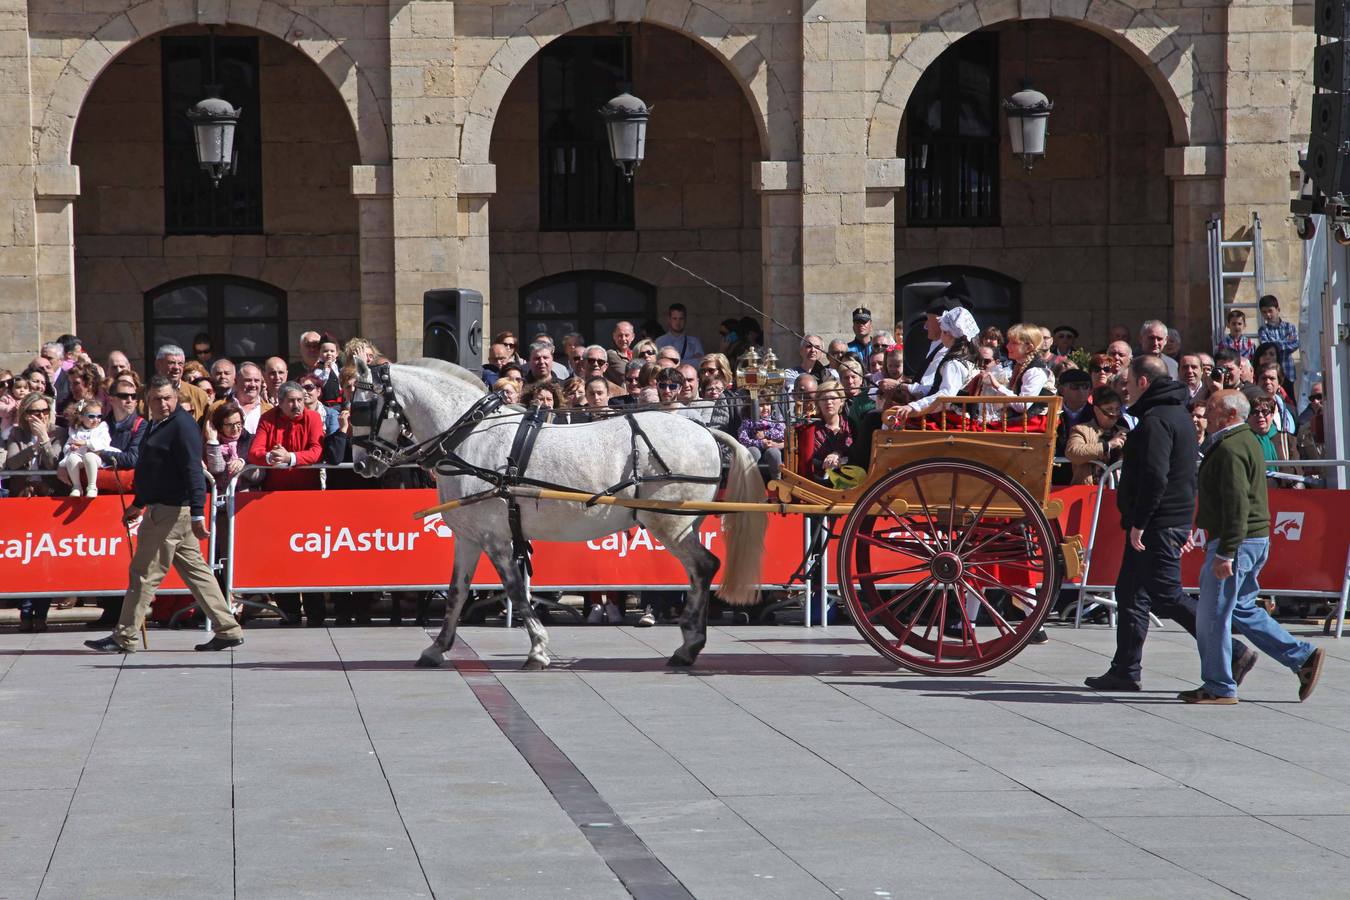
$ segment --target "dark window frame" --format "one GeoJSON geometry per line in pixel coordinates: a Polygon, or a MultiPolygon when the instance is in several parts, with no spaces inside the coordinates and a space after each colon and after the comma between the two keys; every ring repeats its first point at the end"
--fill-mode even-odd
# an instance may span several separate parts
{"type": "Polygon", "coordinates": [[[597,109],[628,86],[632,78],[631,36],[563,36],[540,51],[538,67],[539,220],[541,231],[630,231],[635,229],[634,188],[611,159],[606,132],[597,109]]]}
{"type": "Polygon", "coordinates": [[[997,226],[1000,222],[1002,116],[999,101],[999,32],[979,32],[966,36],[943,52],[922,74],[905,110],[906,134],[906,226],[911,227],[997,226]],[[964,63],[976,75],[982,68],[988,88],[986,97],[981,98],[987,130],[986,135],[961,135],[961,111],[972,109],[969,93],[963,93],[961,70],[964,63]],[[941,121],[936,129],[931,127],[926,113],[936,107],[941,121]]]}
{"type": "MultiPolygon", "coordinates": [[[[177,324],[202,323],[197,330],[206,332],[211,338],[213,353],[219,358],[225,349],[225,326],[231,324],[274,324],[277,330],[277,350],[283,357],[287,349],[289,324],[287,292],[271,284],[246,277],[216,274],[183,277],[157,286],[144,294],[144,336],[146,352],[147,369],[152,368],[157,348],[155,324],[177,324]],[[207,294],[207,317],[155,317],[154,302],[162,296],[185,287],[205,287],[207,294]],[[228,286],[242,286],[269,295],[277,301],[277,316],[228,316],[225,309],[225,291],[228,286]]],[[[187,359],[193,359],[192,348],[184,346],[187,359]]],[[[265,358],[250,360],[261,366],[265,358]]],[[[239,363],[247,360],[239,359],[233,361],[239,363]]]]}
{"type": "Polygon", "coordinates": [[[205,35],[174,35],[161,37],[161,84],[165,235],[262,234],[264,229],[260,87],[259,37],[216,35],[216,77],[222,98],[243,111],[235,131],[236,173],[225,175],[216,187],[197,163],[193,131],[185,112],[204,97],[209,74],[209,38],[205,35]],[[173,70],[195,54],[200,78],[195,83],[174,81],[173,70]]]}
{"type": "MultiPolygon", "coordinates": [[[[538,329],[529,328],[526,322],[575,321],[577,330],[591,343],[609,346],[611,334],[607,333],[602,335],[595,332],[595,321],[617,317],[608,315],[595,316],[595,291],[597,283],[614,282],[643,294],[646,307],[643,313],[627,318],[634,326],[635,332],[639,331],[644,321],[655,318],[657,306],[657,290],[656,286],[629,275],[613,271],[588,269],[584,270],[572,270],[538,279],[520,288],[518,298],[517,334],[520,345],[516,351],[522,355],[538,329]],[[565,313],[530,315],[526,309],[526,300],[529,295],[543,288],[569,282],[577,283],[577,314],[573,316],[565,313]]],[[[553,336],[559,347],[562,333],[553,336]]]]}

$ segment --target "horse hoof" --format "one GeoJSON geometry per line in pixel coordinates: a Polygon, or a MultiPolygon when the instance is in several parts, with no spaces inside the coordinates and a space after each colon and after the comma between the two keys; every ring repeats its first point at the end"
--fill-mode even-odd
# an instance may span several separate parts
{"type": "Polygon", "coordinates": [[[674,667],[691,667],[695,661],[694,659],[677,652],[670,657],[668,661],[668,665],[674,667]]]}
{"type": "Polygon", "coordinates": [[[442,660],[425,655],[422,655],[416,660],[415,667],[420,668],[439,668],[442,664],[442,660]]]}
{"type": "Polygon", "coordinates": [[[530,658],[525,661],[521,668],[525,671],[540,671],[546,669],[549,664],[538,659],[530,658]]]}

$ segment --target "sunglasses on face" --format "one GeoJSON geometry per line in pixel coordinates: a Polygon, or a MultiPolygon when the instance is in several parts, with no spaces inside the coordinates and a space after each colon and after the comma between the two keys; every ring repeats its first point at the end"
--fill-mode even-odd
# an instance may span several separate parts
{"type": "Polygon", "coordinates": [[[1099,413],[1108,418],[1115,418],[1119,416],[1120,411],[1118,407],[1104,407],[1097,410],[1099,413]]]}
{"type": "Polygon", "coordinates": [[[28,409],[28,415],[47,415],[50,411],[50,407],[35,408],[37,407],[28,409]]]}
{"type": "Polygon", "coordinates": [[[1311,401],[1315,401],[1319,402],[1324,399],[1324,395],[1320,393],[1310,394],[1309,399],[1311,401]]]}
{"type": "Polygon", "coordinates": [[[802,348],[819,352],[823,352],[824,349],[822,345],[814,344],[807,344],[802,348]]]}
{"type": "Polygon", "coordinates": [[[229,421],[221,423],[221,430],[227,429],[242,428],[242,421],[234,420],[236,421],[229,421]]]}
{"type": "Polygon", "coordinates": [[[504,346],[509,349],[514,350],[517,345],[515,341],[505,341],[507,342],[502,342],[504,346]]]}
{"type": "Polygon", "coordinates": [[[111,394],[111,396],[117,399],[127,401],[132,401],[136,399],[136,395],[135,392],[119,392],[111,394]]]}
{"type": "Polygon", "coordinates": [[[1117,367],[1109,366],[1091,366],[1089,370],[1093,373],[1110,373],[1114,374],[1118,371],[1117,367]]]}
{"type": "Polygon", "coordinates": [[[302,385],[303,390],[307,392],[316,392],[320,390],[319,386],[312,383],[306,383],[302,385]]]}
{"type": "Polygon", "coordinates": [[[584,361],[589,365],[594,366],[604,365],[607,361],[607,359],[588,358],[584,361]]]}
{"type": "Polygon", "coordinates": [[[92,421],[99,421],[102,419],[102,415],[98,413],[82,413],[81,418],[92,421]]]}
{"type": "Polygon", "coordinates": [[[654,356],[656,355],[655,351],[648,349],[641,351],[639,351],[639,355],[646,357],[647,356],[654,356]]]}
{"type": "Polygon", "coordinates": [[[0,380],[0,390],[6,390],[10,388],[13,383],[13,379],[6,379],[4,380],[0,380]]]}

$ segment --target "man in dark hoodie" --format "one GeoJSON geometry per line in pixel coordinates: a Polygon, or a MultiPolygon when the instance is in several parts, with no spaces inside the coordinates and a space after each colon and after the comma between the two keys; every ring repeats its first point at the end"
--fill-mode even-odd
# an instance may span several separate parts
{"type": "MultiPolygon", "coordinates": [[[[1125,441],[1117,502],[1122,528],[1128,533],[1115,590],[1117,605],[1117,649],[1107,673],[1085,679],[1087,687],[1105,691],[1139,691],[1143,646],[1148,632],[1150,611],[1170,617],[1194,636],[1196,632],[1196,600],[1181,589],[1180,555],[1189,538],[1196,500],[1198,441],[1188,407],[1186,386],[1171,378],[1160,357],[1150,354],[1132,358],[1125,381],[1131,413],[1138,420],[1125,441]]],[[[1255,663],[1256,653],[1235,640],[1232,647],[1233,675],[1239,682],[1255,663]]]]}

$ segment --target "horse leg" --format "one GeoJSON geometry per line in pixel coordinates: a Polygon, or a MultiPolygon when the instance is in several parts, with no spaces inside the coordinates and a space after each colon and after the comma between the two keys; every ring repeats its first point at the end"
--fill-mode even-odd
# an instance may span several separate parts
{"type": "Polygon", "coordinates": [[[484,549],[502,579],[507,596],[507,602],[513,605],[524,619],[524,627],[530,639],[531,649],[522,668],[526,670],[543,670],[552,663],[548,651],[548,633],[534,613],[527,581],[515,564],[509,541],[497,544],[485,544],[484,549]]]}
{"type": "Polygon", "coordinates": [[[684,641],[668,660],[670,666],[691,667],[706,644],[711,581],[719,566],[719,559],[700,543],[697,521],[691,528],[687,521],[654,518],[644,524],[684,566],[690,580],[690,589],[684,611],[679,621],[684,641]]]}
{"type": "Polygon", "coordinates": [[[416,667],[439,667],[455,641],[458,623],[462,608],[467,598],[472,577],[477,560],[482,551],[480,547],[458,535],[455,546],[454,567],[448,591],[445,616],[442,629],[431,645],[426,648],[416,662],[416,667]]]}

